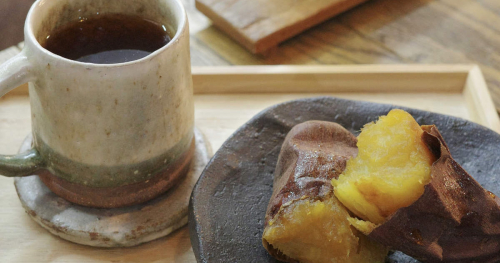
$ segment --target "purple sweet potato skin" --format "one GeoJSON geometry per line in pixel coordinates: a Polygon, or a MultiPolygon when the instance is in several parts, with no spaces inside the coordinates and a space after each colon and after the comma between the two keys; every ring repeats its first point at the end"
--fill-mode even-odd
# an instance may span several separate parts
{"type": "Polygon", "coordinates": [[[395,250],[399,250],[413,257],[426,262],[438,262],[471,263],[476,262],[487,263],[500,262],[500,199],[487,191],[462,168],[452,157],[448,148],[441,135],[435,126],[423,126],[424,132],[422,139],[436,156],[437,160],[432,166],[431,181],[425,188],[424,194],[412,205],[400,209],[369,234],[371,238],[395,250]]]}

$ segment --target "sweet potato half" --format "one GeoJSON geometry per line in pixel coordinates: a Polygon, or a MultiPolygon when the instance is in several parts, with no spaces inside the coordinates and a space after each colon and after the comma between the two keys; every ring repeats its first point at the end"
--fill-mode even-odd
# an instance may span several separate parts
{"type": "Polygon", "coordinates": [[[383,262],[388,248],[401,251],[424,262],[483,263],[500,262],[500,199],[483,188],[453,159],[443,138],[435,126],[419,126],[411,115],[401,110],[394,110],[374,123],[366,124],[357,140],[349,131],[334,123],[313,121],[298,125],[288,134],[282,147],[275,173],[273,194],[267,210],[263,240],[264,247],[277,259],[289,262],[383,262]]]}
{"type": "Polygon", "coordinates": [[[360,219],[349,219],[352,225],[372,239],[420,260],[428,262],[500,262],[500,199],[480,186],[452,157],[444,140],[435,126],[419,126],[411,115],[401,110],[393,110],[387,116],[381,117],[377,123],[372,123],[365,126],[358,138],[358,156],[347,162],[346,169],[339,177],[332,180],[335,194],[344,205],[360,219]]]}
{"type": "Polygon", "coordinates": [[[351,226],[350,220],[351,216],[344,206],[334,197],[331,180],[343,172],[347,161],[357,154],[356,137],[339,125],[331,122],[310,121],[296,126],[289,132],[282,146],[275,173],[273,192],[267,211],[263,236],[263,244],[270,254],[280,260],[288,262],[371,263],[383,263],[388,250],[383,246],[371,240],[351,226]]]}

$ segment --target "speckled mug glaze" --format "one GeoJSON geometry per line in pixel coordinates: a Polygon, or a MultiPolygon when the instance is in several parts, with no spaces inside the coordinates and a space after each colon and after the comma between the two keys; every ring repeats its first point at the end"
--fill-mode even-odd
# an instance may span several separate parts
{"type": "Polygon", "coordinates": [[[52,191],[74,203],[97,207],[117,207],[139,203],[151,199],[173,186],[188,170],[193,151],[194,106],[190,64],[188,20],[182,4],[177,0],[37,0],[28,14],[25,26],[25,45],[23,51],[0,67],[0,97],[22,83],[29,82],[29,88],[32,114],[33,148],[29,151],[16,156],[0,156],[0,174],[7,176],[23,176],[37,174],[52,191]],[[142,59],[118,64],[89,64],[66,59],[41,48],[40,42],[56,28],[66,23],[94,15],[106,13],[118,13],[140,16],[166,25],[174,39],[167,45],[142,59]]]}

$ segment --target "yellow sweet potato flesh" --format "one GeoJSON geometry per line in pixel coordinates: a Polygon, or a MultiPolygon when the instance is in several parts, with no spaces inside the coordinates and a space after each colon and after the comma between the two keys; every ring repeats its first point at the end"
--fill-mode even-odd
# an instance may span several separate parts
{"type": "Polygon", "coordinates": [[[410,114],[402,110],[392,110],[388,115],[380,118],[377,122],[365,125],[358,137],[358,156],[348,161],[346,169],[337,179],[332,180],[335,195],[349,210],[362,219],[375,224],[382,224],[386,218],[400,208],[409,206],[419,198],[424,192],[424,186],[430,182],[431,165],[436,160],[422,140],[423,131],[410,114]]]}
{"type": "Polygon", "coordinates": [[[269,224],[264,231],[263,238],[274,247],[289,257],[302,263],[314,262],[317,263],[327,262],[332,263],[371,263],[384,262],[387,251],[383,246],[370,240],[352,227],[349,222],[350,215],[347,211],[334,196],[324,201],[311,201],[307,199],[297,201],[290,205],[285,207],[275,218],[269,221],[269,224]]]}

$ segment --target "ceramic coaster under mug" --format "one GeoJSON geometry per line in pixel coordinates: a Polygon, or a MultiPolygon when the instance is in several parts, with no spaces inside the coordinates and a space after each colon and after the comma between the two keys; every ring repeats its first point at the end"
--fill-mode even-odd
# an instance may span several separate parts
{"type": "MultiPolygon", "coordinates": [[[[137,205],[120,208],[103,209],[86,207],[71,203],[51,192],[43,183],[38,176],[21,177],[15,178],[15,186],[21,202],[29,216],[52,234],[75,243],[98,247],[126,247],[136,245],[163,237],[187,224],[188,206],[191,192],[201,173],[210,159],[211,155],[210,145],[201,132],[195,129],[195,140],[196,148],[189,172],[182,181],[163,194],[150,201],[137,205]]],[[[20,153],[31,148],[32,137],[30,134],[20,147],[20,153]]]]}

